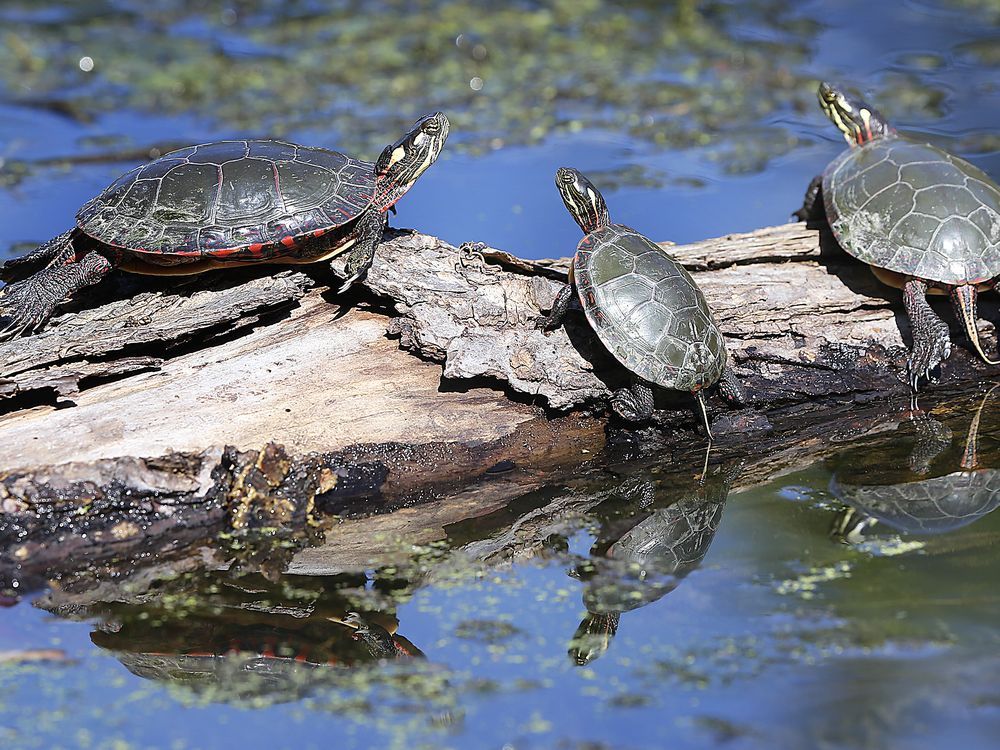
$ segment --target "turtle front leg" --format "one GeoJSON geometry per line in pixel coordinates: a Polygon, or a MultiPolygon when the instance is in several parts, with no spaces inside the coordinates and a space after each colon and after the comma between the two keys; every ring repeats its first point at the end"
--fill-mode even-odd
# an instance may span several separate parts
{"type": "Polygon", "coordinates": [[[747,399],[746,394],[741,384],[727,364],[718,383],[719,394],[730,404],[736,406],[743,406],[747,404],[747,399]]]}
{"type": "Polygon", "coordinates": [[[923,280],[911,279],[905,283],[903,298],[913,337],[913,348],[908,359],[908,371],[910,387],[916,392],[920,376],[929,377],[931,371],[950,355],[951,346],[948,326],[933,310],[926,299],[927,285],[923,280]]]}
{"type": "Polygon", "coordinates": [[[73,229],[63,233],[40,245],[31,252],[21,257],[8,260],[0,268],[0,280],[8,283],[24,278],[36,269],[42,266],[55,266],[69,263],[75,255],[73,240],[77,230],[73,229]]]}
{"type": "Polygon", "coordinates": [[[40,329],[51,316],[58,304],[78,290],[98,282],[114,267],[111,261],[96,251],[92,251],[76,262],[44,268],[26,279],[9,285],[0,290],[0,340],[7,340],[26,333],[30,334],[40,329]]]}
{"type": "Polygon", "coordinates": [[[346,280],[337,292],[342,294],[356,281],[366,274],[372,264],[376,248],[382,237],[387,224],[387,215],[377,209],[370,207],[359,216],[356,227],[357,237],[355,245],[349,250],[345,267],[346,280]]]}
{"type": "Polygon", "coordinates": [[[573,285],[568,283],[561,288],[553,302],[549,313],[536,319],[535,324],[535,328],[545,331],[551,331],[558,327],[562,322],[573,300],[573,285]]]}
{"type": "Polygon", "coordinates": [[[636,379],[630,387],[617,390],[611,400],[611,408],[618,416],[628,421],[639,423],[648,421],[652,416],[654,408],[654,398],[652,388],[636,379]]]}
{"type": "Polygon", "coordinates": [[[820,200],[822,188],[822,175],[818,175],[813,178],[808,187],[805,194],[802,207],[792,214],[798,221],[806,221],[817,220],[821,218],[823,214],[823,202],[820,200]]]}

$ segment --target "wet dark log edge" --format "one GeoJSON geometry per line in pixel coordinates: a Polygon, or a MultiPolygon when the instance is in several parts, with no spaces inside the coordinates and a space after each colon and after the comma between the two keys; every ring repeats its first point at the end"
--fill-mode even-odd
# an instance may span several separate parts
{"type": "MultiPolygon", "coordinates": [[[[607,434],[639,455],[655,451],[665,460],[689,461],[702,441],[688,396],[659,393],[656,424],[634,434],[606,416],[606,398],[626,377],[578,317],[546,336],[531,325],[557,291],[566,261],[527,262],[493,249],[462,251],[430,236],[396,230],[388,235],[363,286],[341,300],[329,292],[336,279],[325,268],[263,269],[211,274],[178,282],[119,275],[85,301],[70,304],[45,333],[0,345],[0,459],[7,468],[0,477],[0,564],[13,578],[50,575],[68,561],[160,554],[221,529],[264,532],[307,527],[323,514],[353,516],[457,498],[491,477],[512,470],[518,478],[463,502],[470,517],[487,504],[594,468],[607,434]],[[243,415],[257,409],[231,446],[226,412],[163,449],[152,438],[199,414],[199,396],[175,406],[163,396],[197,392],[198,380],[237,369],[262,350],[282,346],[280,372],[251,367],[256,389],[232,388],[224,399],[243,415]],[[309,416],[324,428],[305,435],[259,404],[277,395],[308,402],[309,416]],[[394,392],[410,396],[411,377],[416,397],[384,413],[353,412],[339,398],[349,383],[362,380],[354,399],[377,401],[394,392]],[[323,341],[338,355],[346,331],[358,345],[348,358],[330,357],[326,384],[303,365],[323,341]],[[126,428],[103,433],[107,404],[126,428]],[[435,430],[429,433],[415,412],[433,411],[435,430]],[[313,387],[329,389],[324,400],[307,401],[313,387]],[[396,436],[372,443],[356,438],[365,434],[396,436]]],[[[898,293],[878,285],[867,269],[842,253],[827,232],[793,224],[668,249],[696,274],[727,338],[734,367],[752,397],[749,407],[733,412],[713,398],[719,452],[738,453],[751,441],[756,452],[779,456],[763,475],[809,461],[851,424],[883,418],[889,400],[909,397],[902,377],[908,333],[898,293]]],[[[969,354],[953,321],[954,353],[942,368],[941,379],[949,388],[996,374],[969,354]]],[[[982,329],[988,329],[997,307],[984,300],[982,329]]],[[[995,345],[991,331],[984,331],[987,349],[995,345]]]]}

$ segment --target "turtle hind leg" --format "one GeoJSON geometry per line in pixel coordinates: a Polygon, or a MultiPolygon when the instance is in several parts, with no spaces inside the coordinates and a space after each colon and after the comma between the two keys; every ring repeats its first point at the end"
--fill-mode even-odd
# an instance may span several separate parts
{"type": "Polygon", "coordinates": [[[908,359],[908,370],[910,387],[916,392],[920,377],[929,377],[931,371],[950,355],[951,346],[948,326],[933,310],[926,299],[927,285],[923,280],[911,279],[904,284],[904,302],[913,337],[913,348],[908,359]]]}
{"type": "Polygon", "coordinates": [[[561,324],[573,300],[573,285],[568,283],[561,288],[554,300],[548,314],[539,317],[535,320],[535,328],[545,331],[553,330],[561,324]]]}
{"type": "Polygon", "coordinates": [[[373,263],[376,248],[382,237],[387,224],[387,215],[373,208],[369,208],[358,217],[356,243],[348,252],[345,270],[346,279],[338,290],[338,294],[343,293],[349,289],[353,283],[365,275],[373,263]]]}
{"type": "Polygon", "coordinates": [[[719,393],[727,403],[736,406],[743,406],[747,404],[748,400],[745,392],[740,382],[733,373],[728,364],[723,371],[722,375],[718,383],[718,389],[719,393]]]}
{"type": "Polygon", "coordinates": [[[980,341],[976,323],[977,291],[974,285],[968,284],[953,288],[950,296],[957,315],[963,323],[970,341],[978,354],[987,364],[994,365],[1000,364],[1000,362],[989,359],[983,350],[980,341]]]}
{"type": "Polygon", "coordinates": [[[26,333],[30,334],[40,329],[51,316],[58,304],[78,290],[98,282],[114,267],[112,262],[98,252],[89,252],[77,262],[45,268],[23,280],[9,285],[0,292],[0,340],[7,340],[26,333]]]}
{"type": "Polygon", "coordinates": [[[42,266],[56,266],[68,263],[74,258],[76,252],[73,243],[77,230],[73,229],[63,233],[40,245],[31,252],[21,257],[8,260],[0,268],[0,280],[8,283],[25,278],[42,266]]]}
{"type": "Polygon", "coordinates": [[[804,196],[802,207],[791,214],[799,221],[816,221],[824,217],[825,213],[823,201],[821,200],[822,188],[822,175],[818,175],[813,178],[808,187],[804,196]]]}
{"type": "Polygon", "coordinates": [[[653,392],[650,387],[636,380],[629,388],[618,389],[613,396],[611,402],[611,408],[618,416],[628,421],[639,423],[648,421],[653,414],[654,402],[653,392]]]}

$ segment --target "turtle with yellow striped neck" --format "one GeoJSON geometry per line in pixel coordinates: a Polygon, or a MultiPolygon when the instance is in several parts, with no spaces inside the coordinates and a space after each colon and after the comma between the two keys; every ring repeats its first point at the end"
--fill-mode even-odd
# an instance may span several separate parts
{"type": "Polygon", "coordinates": [[[910,386],[916,391],[920,377],[927,377],[952,352],[948,325],[931,309],[926,295],[948,295],[975,351],[989,364],[999,364],[984,353],[976,324],[977,293],[994,287],[1000,276],[1000,187],[984,171],[940,148],[899,135],[879,112],[865,102],[828,83],[821,83],[817,94],[822,109],[842,133],[850,146],[809,185],[802,208],[794,214],[801,220],[819,219],[824,213],[836,240],[849,254],[869,264],[878,280],[901,290],[914,344],[907,363],[910,386]]]}

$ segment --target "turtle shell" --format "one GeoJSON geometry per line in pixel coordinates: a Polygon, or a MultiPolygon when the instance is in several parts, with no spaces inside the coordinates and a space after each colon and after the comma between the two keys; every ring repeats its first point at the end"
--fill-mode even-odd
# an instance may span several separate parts
{"type": "Polygon", "coordinates": [[[586,315],[601,341],[622,364],[644,380],[664,387],[693,392],[720,379],[727,357],[724,342],[703,295],[688,272],[660,248],[635,230],[622,225],[611,224],[586,235],[580,243],[574,259],[575,284],[586,315]]]}
{"type": "Polygon", "coordinates": [[[278,257],[307,235],[318,236],[357,217],[374,199],[374,166],[333,151],[270,140],[218,141],[173,151],[152,162],[129,171],[83,207],[76,216],[79,229],[102,243],[142,254],[210,257],[251,260],[278,257]]]}
{"type": "Polygon", "coordinates": [[[833,495],[887,525],[900,531],[918,534],[945,533],[969,524],[996,509],[1000,503],[1000,471],[992,468],[974,471],[963,471],[914,482],[884,485],[857,485],[840,482],[835,474],[831,480],[829,489],[833,495]]]}
{"type": "Polygon", "coordinates": [[[850,254],[874,266],[934,282],[952,285],[983,282],[1000,274],[1000,188],[987,174],[965,161],[931,145],[914,142],[896,135],[876,139],[845,151],[829,165],[823,176],[823,196],[829,223],[840,245],[850,254]]]}

